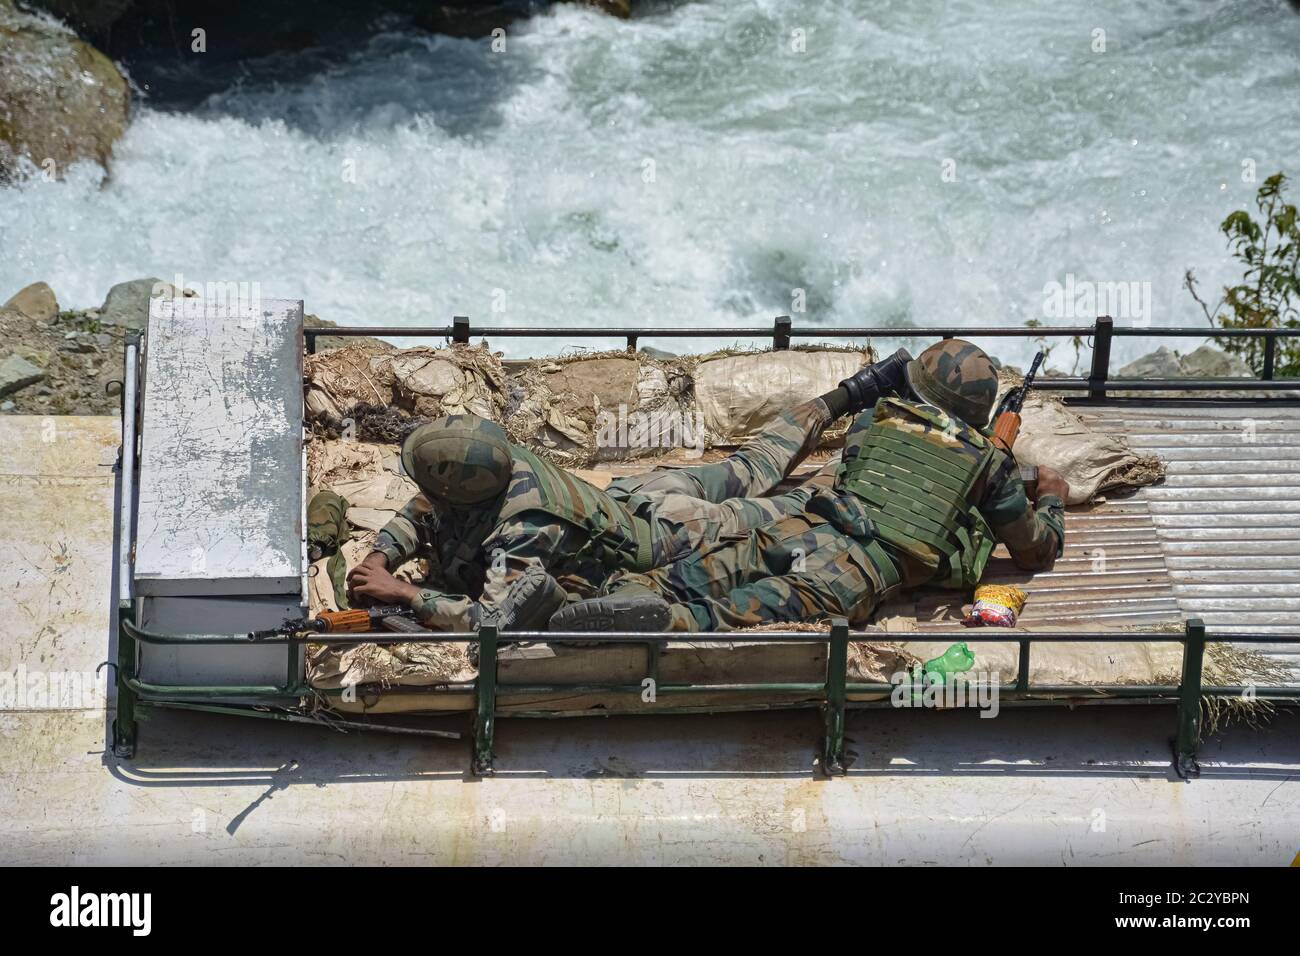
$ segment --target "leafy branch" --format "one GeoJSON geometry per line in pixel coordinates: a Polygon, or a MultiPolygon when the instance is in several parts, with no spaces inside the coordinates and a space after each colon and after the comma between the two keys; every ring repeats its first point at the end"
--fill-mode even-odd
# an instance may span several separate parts
{"type": "MultiPolygon", "coordinates": [[[[1300,229],[1296,206],[1286,202],[1282,192],[1288,180],[1281,172],[1266,179],[1256,194],[1255,203],[1260,219],[1254,220],[1246,209],[1229,214],[1220,226],[1232,253],[1245,267],[1241,283],[1223,288],[1223,296],[1212,309],[1198,293],[1194,273],[1188,269],[1183,282],[1211,326],[1227,329],[1257,329],[1300,328],[1300,229]]],[[[1241,356],[1258,374],[1264,369],[1264,339],[1218,337],[1215,342],[1227,352],[1241,356]]],[[[1300,376],[1300,338],[1282,338],[1277,342],[1275,374],[1286,377],[1300,376]]]]}

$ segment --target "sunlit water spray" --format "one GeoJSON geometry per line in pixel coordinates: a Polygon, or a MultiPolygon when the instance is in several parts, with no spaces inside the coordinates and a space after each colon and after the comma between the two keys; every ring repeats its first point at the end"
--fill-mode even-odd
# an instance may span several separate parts
{"type": "MultiPolygon", "coordinates": [[[[113,282],[148,275],[216,282],[259,282],[263,295],[305,298],[309,312],[350,325],[444,325],[457,313],[483,324],[766,326],[781,312],[803,325],[1012,325],[1087,321],[1051,311],[1066,283],[1137,283],[1146,314],[1126,318],[1161,325],[1205,323],[1181,282],[1190,266],[1209,293],[1240,276],[1216,227],[1230,210],[1247,206],[1262,178],[1280,169],[1300,176],[1300,19],[1286,3],[1135,5],[1112,0],[1072,11],[1053,5],[766,1],[663,5],[628,23],[565,5],[511,28],[503,52],[479,42],[405,32],[375,35],[341,64],[297,78],[230,86],[187,114],[143,106],[117,150],[111,179],[81,167],[63,181],[0,191],[0,295],[42,278],[53,285],[64,308],[98,305],[113,282]]],[[[532,339],[493,341],[513,356],[572,344],[532,339]]],[[[1151,349],[1154,343],[1124,340],[1115,349],[1121,360],[1151,349]]],[[[718,342],[641,340],[670,350],[725,344],[718,342]]],[[[996,352],[1022,362],[1031,346],[995,342],[996,352]]]]}

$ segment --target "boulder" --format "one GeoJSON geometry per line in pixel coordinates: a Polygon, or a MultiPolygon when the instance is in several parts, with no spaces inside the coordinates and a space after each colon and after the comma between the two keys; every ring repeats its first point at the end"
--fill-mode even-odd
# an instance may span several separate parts
{"type": "Polygon", "coordinates": [[[1180,359],[1177,353],[1165,346],[1161,346],[1154,352],[1144,356],[1121,368],[1116,375],[1120,378],[1151,378],[1166,379],[1184,377],[1184,373],[1180,359]]]}
{"type": "Polygon", "coordinates": [[[638,351],[642,354],[652,359],[664,361],[680,357],[676,353],[651,346],[641,346],[638,351]]]}
{"type": "Polygon", "coordinates": [[[4,308],[13,309],[34,320],[47,323],[53,321],[58,315],[58,303],[50,286],[44,282],[37,282],[27,286],[18,292],[5,303],[4,308]]]}
{"type": "Polygon", "coordinates": [[[189,290],[179,291],[172,285],[155,278],[143,278],[115,284],[109,291],[98,315],[99,323],[135,330],[143,329],[147,318],[150,298],[156,294],[162,297],[176,297],[189,294],[189,290]]]}
{"type": "MultiPolygon", "coordinates": [[[[115,23],[125,15],[134,4],[134,0],[26,0],[25,5],[32,8],[40,8],[69,23],[82,32],[100,35],[107,33],[115,23]]],[[[0,6],[4,5],[4,0],[0,0],[0,6]]]]}
{"type": "MultiPolygon", "coordinates": [[[[1256,378],[1255,373],[1246,362],[1211,345],[1205,344],[1184,356],[1164,346],[1119,370],[1118,377],[1141,377],[1171,379],[1182,378],[1256,378]]],[[[1246,394],[1256,398],[1294,397],[1294,393],[1283,390],[1263,389],[1246,392],[1229,390],[1198,391],[1194,394],[1199,398],[1239,398],[1246,394]]],[[[1189,393],[1177,391],[1160,392],[1119,390],[1111,393],[1114,397],[1167,397],[1189,393]]]]}
{"type": "Polygon", "coordinates": [[[17,355],[9,355],[0,365],[0,397],[6,396],[38,382],[44,378],[46,373],[36,365],[17,355]]]}
{"type": "Polygon", "coordinates": [[[1243,377],[1254,378],[1254,372],[1246,362],[1237,356],[1231,355],[1207,344],[1200,347],[1187,355],[1181,357],[1182,373],[1189,377],[1228,378],[1243,377]]]}
{"type": "Polygon", "coordinates": [[[0,0],[0,181],[13,178],[23,156],[40,168],[52,161],[54,174],[62,176],[68,164],[89,159],[106,166],[114,143],[124,131],[128,120],[129,90],[125,78],[109,59],[53,19],[21,12],[6,0],[0,0]]]}

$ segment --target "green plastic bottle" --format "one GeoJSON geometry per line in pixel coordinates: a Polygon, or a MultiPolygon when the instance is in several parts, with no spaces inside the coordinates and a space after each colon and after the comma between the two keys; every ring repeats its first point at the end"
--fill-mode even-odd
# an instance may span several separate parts
{"type": "Polygon", "coordinates": [[[964,641],[952,645],[940,656],[924,662],[921,667],[922,673],[921,679],[915,684],[912,694],[912,706],[922,706],[922,690],[927,686],[947,684],[952,675],[968,671],[973,667],[975,656],[964,641]]]}
{"type": "Polygon", "coordinates": [[[965,642],[959,642],[952,645],[940,656],[925,662],[922,666],[923,671],[931,681],[941,681],[946,683],[952,675],[968,671],[974,666],[975,657],[965,642]]]}

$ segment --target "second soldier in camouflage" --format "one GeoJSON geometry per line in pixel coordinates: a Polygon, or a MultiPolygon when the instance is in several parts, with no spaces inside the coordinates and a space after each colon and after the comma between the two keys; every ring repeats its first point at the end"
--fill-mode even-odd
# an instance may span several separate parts
{"type": "Polygon", "coordinates": [[[978,582],[994,544],[1003,542],[1018,565],[1028,570],[1048,569],[1063,550],[1063,508],[1068,488],[1052,471],[1035,508],[1030,505],[1013,458],[991,444],[984,432],[997,392],[996,372],[986,354],[969,342],[949,340],[932,347],[908,366],[909,397],[883,397],[853,423],[832,488],[818,488],[802,511],[785,515],[736,539],[719,541],[670,565],[647,572],[622,571],[610,578],[606,596],[563,608],[551,621],[554,629],[718,631],[774,622],[846,617],[851,624],[864,625],[881,602],[900,588],[934,584],[968,589],[978,582]]]}

